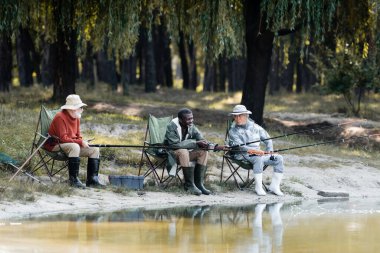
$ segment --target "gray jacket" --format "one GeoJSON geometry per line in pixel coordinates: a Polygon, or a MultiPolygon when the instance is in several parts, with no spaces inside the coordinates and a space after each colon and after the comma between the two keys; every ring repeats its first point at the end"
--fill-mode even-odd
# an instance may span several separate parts
{"type": "MultiPolygon", "coordinates": [[[[270,137],[267,131],[250,119],[248,119],[247,124],[243,125],[237,125],[233,122],[228,133],[228,143],[226,143],[230,146],[240,146],[236,150],[247,151],[251,149],[260,150],[260,143],[263,143],[265,146],[265,151],[273,151],[273,145],[272,140],[266,140],[270,137]],[[250,142],[254,142],[247,145],[242,145],[250,142]]],[[[235,159],[240,159],[242,153],[234,153],[235,159]]]]}
{"type": "MultiPolygon", "coordinates": [[[[167,127],[165,137],[164,143],[172,148],[181,149],[193,149],[197,148],[196,142],[200,140],[204,140],[204,137],[195,125],[188,127],[188,132],[182,141],[182,133],[181,128],[178,117],[172,120],[167,127]]],[[[168,159],[167,169],[170,170],[173,166],[177,166],[176,158],[174,152],[171,150],[169,150],[168,153],[169,154],[168,159]]]]}

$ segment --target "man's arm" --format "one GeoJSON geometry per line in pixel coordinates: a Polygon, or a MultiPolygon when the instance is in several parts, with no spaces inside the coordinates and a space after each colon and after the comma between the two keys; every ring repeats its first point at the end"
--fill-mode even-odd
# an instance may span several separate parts
{"type": "Polygon", "coordinates": [[[273,151],[273,144],[271,139],[270,141],[270,136],[265,129],[260,126],[259,127],[258,125],[259,129],[260,140],[264,140],[265,141],[261,141],[265,144],[265,151],[273,151]]]}
{"type": "Polygon", "coordinates": [[[229,130],[228,135],[228,141],[229,139],[228,145],[231,147],[235,146],[239,146],[237,149],[245,151],[248,151],[249,149],[250,148],[245,145],[244,145],[241,144],[245,144],[246,143],[243,136],[242,137],[234,127],[233,127],[229,130]]]}

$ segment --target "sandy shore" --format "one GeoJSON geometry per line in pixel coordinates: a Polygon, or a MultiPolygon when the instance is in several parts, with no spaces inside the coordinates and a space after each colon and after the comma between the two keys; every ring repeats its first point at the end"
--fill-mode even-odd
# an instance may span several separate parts
{"type": "MultiPolygon", "coordinates": [[[[244,205],[257,203],[290,202],[297,200],[305,200],[327,198],[318,195],[319,190],[335,193],[346,193],[351,198],[374,198],[379,197],[380,179],[380,170],[353,160],[349,161],[327,156],[318,155],[311,157],[302,158],[292,155],[287,155],[288,165],[282,185],[285,195],[281,197],[270,194],[260,197],[256,195],[251,188],[243,191],[235,190],[228,192],[221,192],[214,189],[214,194],[207,196],[195,196],[180,192],[150,191],[131,191],[126,194],[116,193],[109,189],[96,189],[88,188],[83,190],[77,189],[71,197],[61,197],[45,194],[38,194],[35,202],[12,202],[0,201],[0,221],[7,221],[30,217],[41,216],[63,213],[78,213],[109,212],[123,209],[138,208],[154,209],[167,207],[199,205],[244,205]],[[313,167],[300,166],[301,160],[304,165],[315,164],[316,160],[329,161],[335,167],[322,169],[313,167]]],[[[270,180],[272,171],[268,169],[264,175],[265,180],[270,180]]]]}
{"type": "MultiPolygon", "coordinates": [[[[84,190],[75,190],[72,196],[66,197],[44,194],[37,194],[35,202],[22,202],[18,201],[10,202],[0,200],[0,221],[10,220],[35,216],[41,216],[62,213],[74,213],[105,212],[133,208],[141,208],[152,209],[179,206],[202,205],[240,205],[253,204],[259,202],[267,203],[280,202],[289,202],[297,200],[305,200],[327,198],[317,194],[321,191],[329,193],[338,193],[347,195],[351,198],[376,198],[380,197],[379,191],[380,187],[380,161],[374,161],[372,166],[368,165],[364,159],[358,160],[354,158],[350,159],[318,154],[311,156],[301,156],[288,153],[283,156],[286,164],[282,186],[285,196],[279,197],[271,194],[261,197],[257,196],[252,189],[242,191],[236,190],[228,192],[222,192],[216,184],[208,184],[208,182],[217,182],[220,174],[220,167],[209,168],[206,185],[213,190],[214,194],[207,196],[194,196],[182,192],[148,191],[139,192],[131,191],[126,194],[116,193],[110,189],[101,190],[88,188],[84,190]]],[[[270,168],[264,172],[263,178],[269,185],[271,177],[272,169],[270,168]]],[[[378,125],[372,124],[369,130],[378,129],[378,125]]],[[[221,165],[221,160],[216,162],[221,165]]],[[[290,118],[295,119],[294,114],[290,118]]],[[[282,118],[287,115],[281,114],[282,118]]],[[[103,175],[102,179],[107,178],[103,175]]]]}

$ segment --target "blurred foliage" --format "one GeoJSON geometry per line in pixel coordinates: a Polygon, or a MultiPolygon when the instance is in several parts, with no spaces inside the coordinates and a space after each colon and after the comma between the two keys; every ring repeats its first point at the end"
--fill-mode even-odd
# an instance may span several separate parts
{"type": "Polygon", "coordinates": [[[375,65],[368,62],[355,56],[351,56],[348,54],[342,53],[338,53],[329,59],[329,61],[332,67],[326,70],[327,80],[327,88],[329,92],[343,95],[351,111],[355,116],[359,116],[362,101],[365,95],[365,92],[373,90],[377,86],[378,88],[378,82],[376,82],[376,73],[377,69],[375,65]]]}

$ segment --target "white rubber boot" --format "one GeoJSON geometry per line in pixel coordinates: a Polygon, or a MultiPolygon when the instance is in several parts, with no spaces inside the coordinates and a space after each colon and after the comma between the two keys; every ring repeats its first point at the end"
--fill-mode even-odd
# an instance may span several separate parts
{"type": "Polygon", "coordinates": [[[263,190],[262,185],[262,173],[258,173],[260,174],[254,174],[255,182],[255,190],[257,194],[257,195],[261,196],[265,196],[266,194],[267,193],[263,190]]]}
{"type": "Polygon", "coordinates": [[[269,187],[269,190],[275,194],[279,196],[283,196],[283,194],[280,189],[280,184],[282,180],[283,174],[284,173],[273,173],[272,181],[269,187]]]}

